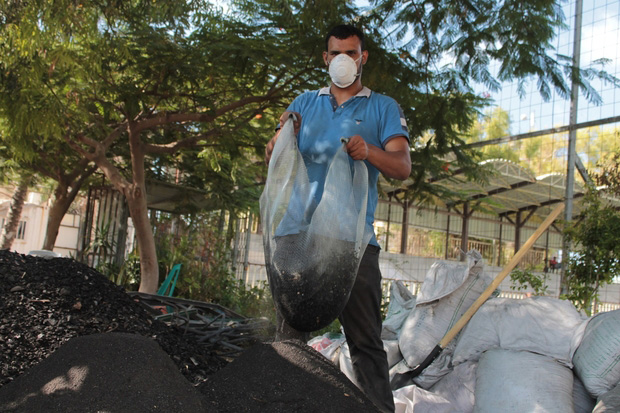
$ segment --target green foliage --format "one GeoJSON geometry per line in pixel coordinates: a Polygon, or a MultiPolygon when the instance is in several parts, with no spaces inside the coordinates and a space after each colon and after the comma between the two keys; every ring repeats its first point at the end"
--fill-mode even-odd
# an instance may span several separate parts
{"type": "Polygon", "coordinates": [[[552,90],[566,99],[570,94],[570,82],[574,76],[583,94],[592,101],[600,103],[600,97],[587,80],[597,75],[608,77],[613,82],[618,80],[592,68],[573,70],[571,59],[558,53],[552,45],[557,29],[565,26],[565,19],[560,1],[554,0],[525,0],[516,2],[476,0],[440,0],[432,2],[432,6],[418,0],[397,0],[379,1],[375,3],[381,14],[387,13],[395,19],[386,28],[399,40],[409,40],[402,47],[409,52],[408,58],[423,67],[437,67],[437,76],[446,82],[468,90],[471,80],[483,84],[493,91],[499,90],[502,81],[518,80],[518,93],[523,96],[525,87],[532,77],[536,77],[539,92],[544,99],[551,99],[552,90]],[[447,53],[455,57],[455,65],[439,64],[447,53]],[[491,63],[500,63],[497,74],[490,73],[491,63]]]}
{"type": "Polygon", "coordinates": [[[546,294],[548,287],[546,284],[548,278],[545,274],[537,275],[530,271],[517,268],[510,273],[510,278],[512,282],[511,289],[519,291],[528,289],[529,288],[533,290],[535,296],[541,296],[546,294]]]}
{"type": "MultiPolygon", "coordinates": [[[[472,126],[467,132],[467,142],[477,142],[505,137],[510,135],[510,119],[507,111],[497,106],[493,111],[477,117],[472,126]]],[[[519,156],[518,147],[512,144],[500,144],[498,145],[487,145],[481,149],[481,155],[483,159],[504,159],[519,163],[519,156]]]]}
{"type": "MultiPolygon", "coordinates": [[[[605,192],[620,196],[620,144],[616,141],[616,145],[618,145],[615,152],[611,152],[607,158],[601,160],[598,164],[598,170],[592,175],[598,185],[605,187],[605,192]]],[[[618,131],[616,131],[616,140],[618,138],[618,131]]]]}
{"type": "Polygon", "coordinates": [[[319,330],[315,331],[310,334],[310,338],[321,336],[328,333],[335,336],[342,334],[342,326],[339,320],[335,319],[334,321],[327,326],[319,330]]]}
{"type": "Polygon", "coordinates": [[[620,211],[609,205],[605,205],[595,189],[590,189],[584,198],[582,211],[565,230],[565,236],[573,245],[575,249],[568,258],[568,263],[565,274],[568,291],[566,298],[574,302],[577,307],[590,314],[593,302],[598,298],[598,290],[602,286],[613,282],[614,278],[620,276],[620,211]]]}
{"type": "Polygon", "coordinates": [[[426,231],[427,235],[426,239],[423,243],[424,247],[424,256],[434,257],[441,258],[445,256],[445,242],[446,234],[439,231],[426,231]]]}
{"type": "Polygon", "coordinates": [[[540,154],[540,150],[542,146],[542,137],[532,138],[527,140],[524,145],[525,152],[525,156],[528,161],[528,163],[540,154]]]}
{"type": "Polygon", "coordinates": [[[110,232],[110,223],[106,223],[105,225],[96,227],[94,237],[92,241],[83,251],[84,255],[92,255],[95,265],[95,270],[114,281],[116,274],[120,274],[121,270],[116,264],[110,261],[116,249],[116,244],[110,232]]]}
{"type": "Polygon", "coordinates": [[[227,240],[226,232],[220,230],[221,214],[217,211],[200,213],[183,216],[164,214],[159,214],[155,229],[158,256],[160,265],[160,285],[174,264],[183,264],[174,293],[175,296],[194,300],[216,303],[249,317],[266,317],[275,322],[275,314],[268,288],[262,285],[249,287],[243,281],[236,278],[232,261],[232,250],[227,240]]]}
{"type": "Polygon", "coordinates": [[[125,260],[121,266],[115,277],[111,276],[111,280],[117,284],[124,287],[128,291],[137,291],[140,283],[140,264],[139,255],[137,255],[136,251],[133,251],[125,260]]]}

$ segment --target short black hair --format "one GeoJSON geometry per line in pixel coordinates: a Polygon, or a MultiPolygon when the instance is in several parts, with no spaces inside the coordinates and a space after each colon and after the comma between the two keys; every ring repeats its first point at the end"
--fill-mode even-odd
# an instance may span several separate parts
{"type": "Polygon", "coordinates": [[[356,36],[360,39],[362,52],[365,48],[364,33],[358,28],[351,25],[342,24],[334,27],[328,32],[325,38],[325,51],[328,51],[328,46],[329,38],[333,36],[334,37],[341,40],[346,39],[353,36],[356,36]]]}

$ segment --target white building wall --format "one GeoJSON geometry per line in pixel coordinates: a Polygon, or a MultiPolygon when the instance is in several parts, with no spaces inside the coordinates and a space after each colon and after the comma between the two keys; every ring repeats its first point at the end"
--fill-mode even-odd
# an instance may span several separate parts
{"type": "MultiPolygon", "coordinates": [[[[11,251],[26,254],[34,250],[40,250],[43,244],[49,212],[49,208],[47,203],[32,203],[31,201],[41,201],[41,195],[34,193],[30,193],[28,197],[28,202],[24,204],[20,220],[26,222],[26,229],[24,239],[15,239],[12,244],[11,251]]],[[[54,250],[64,257],[74,257],[77,251],[80,216],[72,214],[66,214],[62,221],[54,250]]],[[[0,220],[7,217],[10,200],[6,199],[0,202],[0,220]]]]}

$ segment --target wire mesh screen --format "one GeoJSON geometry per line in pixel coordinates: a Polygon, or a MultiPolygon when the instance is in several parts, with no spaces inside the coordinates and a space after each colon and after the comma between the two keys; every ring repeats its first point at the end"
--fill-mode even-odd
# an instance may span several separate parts
{"type": "MultiPolygon", "coordinates": [[[[512,138],[493,146],[506,148],[517,156],[512,161],[529,171],[537,179],[549,183],[549,197],[558,196],[551,193],[558,184],[552,182],[567,173],[569,129],[576,129],[576,152],[578,159],[586,169],[595,170],[600,160],[620,151],[620,90],[612,84],[595,79],[589,81],[601,100],[588,100],[582,93],[574,103],[577,110],[574,124],[570,120],[571,101],[552,90],[548,102],[542,98],[537,89],[537,80],[533,78],[526,83],[523,96],[519,94],[516,82],[503,84],[499,92],[487,90],[481,85],[477,90],[480,95],[492,98],[493,102],[479,122],[487,120],[503,112],[508,119],[507,128],[501,138],[512,138]]],[[[424,279],[424,274],[436,259],[458,259],[462,248],[461,220],[457,214],[430,207],[425,210],[412,205],[407,214],[403,214],[402,205],[382,200],[377,209],[375,230],[382,248],[381,267],[385,281],[402,279],[415,285],[424,279]]],[[[616,0],[583,0],[580,19],[576,18],[576,0],[570,0],[561,4],[567,23],[558,33],[553,45],[558,54],[571,57],[575,48],[576,22],[581,21],[580,40],[580,67],[601,69],[620,79],[620,3],[616,0]],[[596,65],[604,59],[605,66],[596,65]]],[[[515,253],[515,225],[507,219],[500,220],[497,216],[473,215],[467,248],[476,248],[482,253],[486,263],[496,271],[515,253]]],[[[253,285],[266,279],[259,228],[256,233],[240,230],[237,277],[253,285]]],[[[544,271],[551,256],[560,256],[562,239],[560,229],[551,227],[538,241],[524,260],[528,267],[536,271],[544,271]]],[[[620,289],[618,283],[601,290],[601,308],[611,308],[620,303],[620,289]]],[[[557,274],[550,274],[550,294],[559,294],[557,274]]],[[[526,239],[536,226],[535,222],[521,227],[522,240],[526,239]]],[[[527,292],[518,293],[510,292],[509,280],[501,286],[506,294],[526,295],[527,292]]],[[[575,170],[575,179],[578,185],[583,185],[583,178],[575,170]]],[[[485,140],[494,138],[483,134],[485,140]]]]}

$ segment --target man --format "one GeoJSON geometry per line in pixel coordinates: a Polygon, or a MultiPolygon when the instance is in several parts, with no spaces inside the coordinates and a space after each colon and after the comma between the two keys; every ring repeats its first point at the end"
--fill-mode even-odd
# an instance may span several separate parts
{"type": "Polygon", "coordinates": [[[552,272],[555,272],[555,270],[560,268],[557,260],[555,256],[553,256],[549,263],[550,263],[550,268],[552,272]]]}
{"type": "MultiPolygon", "coordinates": [[[[368,52],[364,47],[364,34],[358,29],[349,25],[340,25],[332,29],[326,36],[323,58],[332,79],[331,85],[320,90],[307,92],[297,97],[279,119],[281,127],[292,112],[295,116],[294,126],[299,149],[303,156],[310,181],[318,183],[317,202],[321,197],[329,163],[341,145],[340,137],[351,137],[345,148],[352,159],[365,161],[369,175],[369,189],[366,225],[372,229],[378,199],[377,184],[379,172],[390,178],[404,180],[409,176],[411,169],[408,130],[402,111],[396,101],[386,96],[378,94],[363,86],[361,79],[362,69],[368,59],[368,52]]],[[[390,387],[387,359],[380,336],[382,320],[380,306],[382,297],[381,278],[378,261],[380,248],[373,230],[371,239],[361,261],[356,279],[349,300],[339,318],[344,329],[357,382],[370,399],[383,411],[394,411],[394,404],[390,387]]],[[[291,327],[282,322],[278,327],[278,338],[302,338],[291,327]]],[[[268,164],[280,130],[266,146],[265,159],[268,164]]]]}

